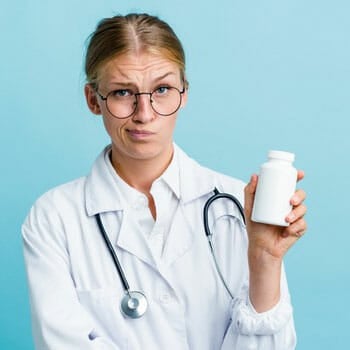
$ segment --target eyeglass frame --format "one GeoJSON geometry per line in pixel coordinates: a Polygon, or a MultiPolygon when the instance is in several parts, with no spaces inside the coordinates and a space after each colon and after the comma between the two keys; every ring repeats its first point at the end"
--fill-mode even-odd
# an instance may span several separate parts
{"type": "Polygon", "coordinates": [[[118,90],[118,89],[114,90],[112,90],[109,92],[104,96],[99,92],[97,87],[95,90],[99,97],[106,103],[106,107],[109,113],[114,117],[118,119],[125,119],[129,118],[134,115],[137,109],[138,103],[138,98],[136,97],[143,95],[149,95],[149,99],[152,110],[157,114],[161,116],[169,116],[174,114],[180,109],[182,101],[182,96],[185,91],[186,91],[186,88],[185,83],[182,90],[172,86],[166,86],[167,88],[171,88],[176,90],[179,92],[180,98],[179,104],[177,108],[173,112],[168,114],[164,114],[160,113],[154,109],[152,102],[152,96],[153,94],[159,87],[155,89],[151,92],[138,92],[133,94],[135,97],[135,105],[134,109],[131,114],[125,117],[119,117],[113,114],[110,110],[108,106],[107,100],[109,96],[109,95],[118,90]]]}

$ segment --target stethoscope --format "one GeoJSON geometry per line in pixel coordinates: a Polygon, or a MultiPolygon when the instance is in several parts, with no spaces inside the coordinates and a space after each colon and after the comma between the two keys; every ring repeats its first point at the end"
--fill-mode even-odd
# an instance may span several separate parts
{"type": "MultiPolygon", "coordinates": [[[[107,246],[113,260],[122,284],[125,294],[121,301],[121,311],[124,316],[134,319],[139,318],[145,314],[148,306],[148,302],[145,294],[139,291],[131,291],[130,287],[124,272],[114,249],[104,227],[99,212],[96,216],[97,224],[107,246]]],[[[204,227],[206,236],[207,237],[211,253],[213,257],[216,269],[221,280],[225,288],[232,299],[234,299],[233,295],[229,289],[219,267],[213,246],[212,239],[212,234],[209,227],[208,217],[209,207],[215,200],[223,198],[230,199],[235,204],[239,211],[245,225],[245,219],[243,207],[235,196],[227,193],[221,193],[214,187],[214,195],[210,197],[204,205],[203,214],[204,227]]]]}

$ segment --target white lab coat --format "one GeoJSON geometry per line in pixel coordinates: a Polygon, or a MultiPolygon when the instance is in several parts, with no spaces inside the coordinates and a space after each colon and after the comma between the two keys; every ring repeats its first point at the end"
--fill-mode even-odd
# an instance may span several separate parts
{"type": "Polygon", "coordinates": [[[68,350],[72,349],[93,350],[140,350],[149,349],[204,350],[229,349],[290,350],[295,348],[295,333],[287,285],[283,271],[281,283],[282,296],[278,305],[268,312],[259,314],[255,312],[248,299],[247,237],[244,226],[235,207],[227,200],[218,201],[210,210],[210,225],[214,233],[216,252],[223,275],[236,299],[232,301],[219,278],[209,248],[204,231],[202,214],[205,201],[212,195],[216,186],[220,191],[231,193],[243,201],[243,183],[200,166],[175,146],[180,169],[180,204],[177,209],[167,238],[161,263],[155,261],[144,237],[128,209],[119,199],[120,194],[111,173],[107,171],[103,152],[96,161],[89,175],[54,189],[45,194],[35,203],[23,225],[24,252],[29,284],[34,341],[38,350],[68,350]],[[148,298],[149,306],[145,315],[139,319],[127,319],[120,313],[120,301],[124,293],[118,274],[97,226],[95,215],[100,213],[110,239],[114,246],[132,290],[142,291],[148,298]]]}

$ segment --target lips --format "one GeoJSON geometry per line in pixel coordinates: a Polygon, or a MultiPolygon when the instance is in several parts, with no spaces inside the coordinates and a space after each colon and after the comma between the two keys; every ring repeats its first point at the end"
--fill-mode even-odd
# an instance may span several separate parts
{"type": "Polygon", "coordinates": [[[131,137],[134,138],[138,139],[145,138],[149,137],[155,134],[156,133],[147,130],[129,129],[126,130],[131,137]]]}

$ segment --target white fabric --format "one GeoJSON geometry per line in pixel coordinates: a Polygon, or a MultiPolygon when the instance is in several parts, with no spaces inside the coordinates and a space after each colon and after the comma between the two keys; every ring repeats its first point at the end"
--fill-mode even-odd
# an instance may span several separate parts
{"type": "Polygon", "coordinates": [[[120,201],[122,201],[124,206],[128,208],[139,225],[139,230],[145,234],[150,248],[156,261],[161,260],[163,251],[164,243],[172,221],[172,219],[179,202],[179,170],[177,157],[173,157],[171,162],[160,178],[154,181],[151,188],[151,193],[155,203],[157,216],[155,222],[148,206],[148,200],[146,196],[124,182],[115,171],[110,161],[110,152],[105,152],[105,162],[111,175],[120,191],[120,201]]]}
{"type": "Polygon", "coordinates": [[[266,350],[290,350],[295,348],[295,333],[289,295],[284,270],[281,281],[282,296],[280,302],[272,310],[258,314],[248,300],[247,236],[237,209],[227,200],[216,201],[210,212],[210,226],[214,235],[215,248],[220,267],[235,298],[231,300],[218,276],[204,232],[202,214],[204,203],[212,194],[215,187],[220,191],[231,193],[243,201],[243,183],[200,166],[175,146],[174,169],[160,179],[160,191],[154,183],[154,196],[159,214],[159,220],[164,217],[163,234],[161,249],[153,249],[149,238],[153,235],[142,231],[133,198],[123,202],[120,185],[106,154],[110,148],[105,149],[96,161],[89,175],[54,189],[45,194],[35,203],[23,225],[24,252],[29,283],[34,338],[37,349],[134,350],[148,349],[235,350],[253,349],[266,350]],[[115,248],[132,290],[142,290],[148,298],[149,308],[142,318],[134,320],[124,318],[120,312],[120,301],[124,293],[118,274],[96,224],[95,215],[100,213],[108,235],[115,248]],[[168,215],[162,215],[163,204],[175,203],[174,212],[168,215]],[[169,186],[168,199],[161,198],[165,185],[169,186]]]}

